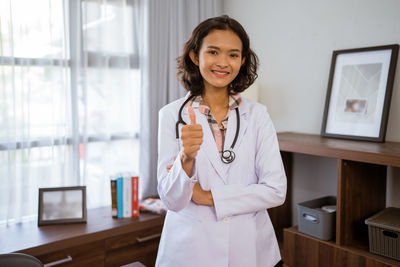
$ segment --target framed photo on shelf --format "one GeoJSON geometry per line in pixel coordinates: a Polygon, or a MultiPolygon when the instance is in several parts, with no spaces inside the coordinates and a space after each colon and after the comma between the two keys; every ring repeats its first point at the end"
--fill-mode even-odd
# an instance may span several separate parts
{"type": "Polygon", "coordinates": [[[86,186],[75,186],[73,187],[63,187],[43,188],[39,188],[39,198],[38,221],[38,226],[53,224],[82,223],[86,223],[87,216],[86,201],[86,186]]]}
{"type": "Polygon", "coordinates": [[[394,44],[390,45],[333,51],[332,59],[321,131],[321,136],[349,139],[384,142],[385,138],[394,78],[398,55],[399,45],[394,44]]]}

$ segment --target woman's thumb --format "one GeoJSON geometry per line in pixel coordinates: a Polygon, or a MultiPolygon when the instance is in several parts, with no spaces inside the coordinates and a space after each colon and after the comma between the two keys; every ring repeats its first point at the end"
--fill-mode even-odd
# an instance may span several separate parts
{"type": "Polygon", "coordinates": [[[190,106],[188,106],[188,112],[190,120],[190,124],[194,125],[195,123],[196,125],[196,118],[195,113],[192,107],[190,106]]]}

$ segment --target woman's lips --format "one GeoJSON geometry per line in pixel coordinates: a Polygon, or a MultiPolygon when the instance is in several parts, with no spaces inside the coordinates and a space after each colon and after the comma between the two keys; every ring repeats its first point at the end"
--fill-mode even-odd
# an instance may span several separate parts
{"type": "Polygon", "coordinates": [[[218,77],[224,77],[228,75],[230,73],[227,71],[213,70],[212,73],[213,73],[218,77]]]}

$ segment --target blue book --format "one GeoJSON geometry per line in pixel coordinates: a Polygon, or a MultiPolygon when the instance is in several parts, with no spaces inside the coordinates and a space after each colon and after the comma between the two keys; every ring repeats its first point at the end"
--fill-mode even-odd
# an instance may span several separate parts
{"type": "Polygon", "coordinates": [[[118,177],[116,181],[117,187],[117,218],[123,218],[123,179],[122,177],[118,177]]]}

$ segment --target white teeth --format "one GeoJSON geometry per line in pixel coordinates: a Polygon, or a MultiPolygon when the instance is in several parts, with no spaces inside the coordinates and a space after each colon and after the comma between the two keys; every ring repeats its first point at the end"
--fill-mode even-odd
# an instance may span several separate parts
{"type": "Polygon", "coordinates": [[[213,71],[214,73],[219,74],[228,74],[228,72],[225,72],[213,71]]]}

